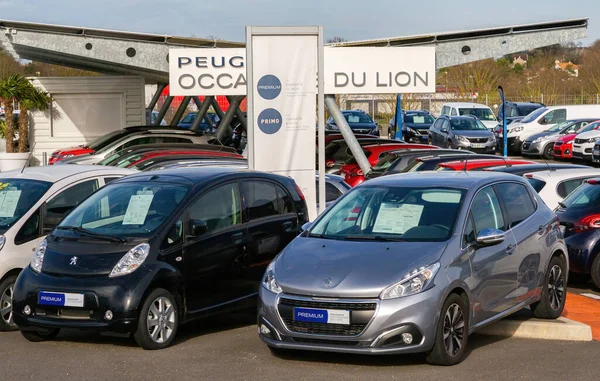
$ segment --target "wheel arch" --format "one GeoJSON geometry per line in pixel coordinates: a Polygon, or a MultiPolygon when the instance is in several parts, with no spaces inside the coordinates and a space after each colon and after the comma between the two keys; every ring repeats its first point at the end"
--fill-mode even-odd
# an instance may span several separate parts
{"type": "Polygon", "coordinates": [[[14,268],[9,270],[0,277],[0,282],[4,281],[7,278],[11,276],[18,276],[21,272],[24,269],[22,268],[14,268]]]}
{"type": "Polygon", "coordinates": [[[140,309],[150,293],[157,288],[165,289],[171,293],[175,299],[178,308],[180,320],[183,320],[186,312],[185,293],[183,278],[179,273],[164,269],[164,270],[158,272],[154,278],[150,281],[138,303],[138,309],[140,309]]]}

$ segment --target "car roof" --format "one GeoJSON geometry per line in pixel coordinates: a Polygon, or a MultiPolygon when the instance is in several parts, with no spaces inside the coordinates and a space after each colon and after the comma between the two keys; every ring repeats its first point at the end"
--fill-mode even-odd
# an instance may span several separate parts
{"type": "Polygon", "coordinates": [[[527,177],[531,177],[541,179],[550,180],[554,180],[558,181],[566,179],[589,175],[596,175],[600,176],[600,169],[596,168],[588,167],[590,168],[572,169],[574,168],[556,170],[552,170],[540,171],[526,174],[527,177]]]}
{"type": "Polygon", "coordinates": [[[448,153],[443,155],[431,156],[426,156],[419,159],[419,160],[424,162],[426,161],[443,160],[455,157],[460,158],[464,157],[470,160],[476,160],[477,158],[481,159],[496,160],[502,160],[502,158],[498,156],[481,154],[465,153],[448,153]],[[490,156],[485,158],[482,156],[490,156]],[[474,157],[473,159],[469,159],[470,157],[474,157]],[[497,159],[493,159],[493,157],[497,157],[497,159]]]}
{"type": "Polygon", "coordinates": [[[473,187],[477,188],[484,185],[504,180],[513,180],[517,177],[511,174],[491,172],[474,172],[452,171],[441,172],[427,171],[421,172],[414,172],[378,177],[358,186],[370,186],[383,185],[409,187],[444,187],[468,189],[473,187]]]}
{"type": "Polygon", "coordinates": [[[539,106],[543,107],[546,106],[542,103],[534,102],[512,102],[508,101],[510,102],[505,102],[508,103],[513,104],[519,106],[539,106]]]}
{"type": "MultiPolygon", "coordinates": [[[[475,159],[471,160],[460,160],[445,162],[440,164],[440,167],[456,167],[465,166],[468,168],[475,166],[494,165],[499,161],[496,159],[475,159]]],[[[518,159],[506,159],[500,162],[505,166],[510,165],[518,165],[532,163],[532,162],[528,160],[518,159]]]]}
{"type": "Polygon", "coordinates": [[[88,165],[62,164],[55,165],[31,167],[26,167],[21,174],[21,170],[11,170],[0,173],[0,179],[5,178],[14,178],[46,181],[54,183],[68,177],[85,173],[112,174],[117,174],[128,175],[138,173],[139,171],[128,169],[108,166],[88,165]]]}
{"type": "Polygon", "coordinates": [[[532,170],[536,171],[541,170],[541,171],[546,170],[554,171],[564,169],[576,169],[580,168],[582,169],[591,167],[583,165],[573,164],[551,163],[537,163],[535,164],[527,164],[519,165],[518,168],[514,166],[512,167],[501,166],[486,168],[485,171],[511,172],[511,171],[532,170]]]}
{"type": "Polygon", "coordinates": [[[472,108],[489,108],[490,107],[484,104],[475,103],[467,102],[451,102],[443,104],[443,106],[455,107],[472,108]]]}
{"type": "Polygon", "coordinates": [[[209,180],[230,177],[235,178],[241,175],[253,174],[259,177],[272,178],[285,178],[282,176],[270,173],[230,167],[182,167],[178,168],[161,169],[149,172],[139,172],[122,179],[113,181],[113,183],[131,181],[150,181],[161,177],[165,177],[169,179],[179,179],[181,183],[196,184],[209,180]]]}

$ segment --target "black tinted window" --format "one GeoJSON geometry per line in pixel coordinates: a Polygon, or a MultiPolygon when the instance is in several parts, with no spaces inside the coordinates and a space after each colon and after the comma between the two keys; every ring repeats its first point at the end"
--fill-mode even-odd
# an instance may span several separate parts
{"type": "Polygon", "coordinates": [[[33,213],[23,225],[20,229],[15,237],[15,242],[17,245],[25,243],[40,236],[40,211],[39,209],[34,213],[33,213]]]}
{"type": "Polygon", "coordinates": [[[508,220],[507,221],[509,228],[513,228],[533,214],[535,211],[535,205],[527,189],[523,185],[515,183],[502,183],[497,186],[498,193],[500,196],[504,204],[508,220]]]}
{"type": "Polygon", "coordinates": [[[272,183],[266,181],[252,180],[243,183],[243,191],[245,196],[249,219],[252,220],[292,212],[293,210],[291,199],[288,194],[284,190],[272,183]]]}
{"type": "Polygon", "coordinates": [[[470,244],[475,242],[476,241],[475,232],[475,228],[473,222],[472,216],[469,214],[465,227],[463,239],[465,244],[470,244]]]}
{"type": "Polygon", "coordinates": [[[478,192],[474,199],[471,207],[471,211],[474,221],[476,232],[477,235],[484,229],[492,229],[505,230],[505,225],[503,216],[499,201],[493,188],[489,186],[478,192]]]}
{"type": "Polygon", "coordinates": [[[545,186],[546,184],[547,183],[543,181],[538,179],[532,178],[527,178],[527,180],[534,189],[535,191],[539,193],[545,186]]]}
{"type": "Polygon", "coordinates": [[[566,197],[583,183],[586,179],[573,179],[561,182],[557,187],[557,192],[560,196],[564,198],[566,197]]]}
{"type": "Polygon", "coordinates": [[[98,182],[95,178],[94,180],[90,180],[74,185],[64,190],[47,202],[46,207],[46,215],[44,219],[44,229],[53,229],[74,207],[78,205],[91,194],[98,189],[98,182]]]}
{"type": "MultiPolygon", "coordinates": [[[[192,205],[189,210],[189,218],[192,220],[201,220],[205,222],[207,226],[207,232],[211,232],[226,228],[234,225],[241,224],[241,200],[237,183],[231,183],[214,188],[203,195],[196,201],[192,205]]],[[[177,229],[175,226],[173,234],[175,234],[171,239],[175,242],[177,238],[177,229]]]]}

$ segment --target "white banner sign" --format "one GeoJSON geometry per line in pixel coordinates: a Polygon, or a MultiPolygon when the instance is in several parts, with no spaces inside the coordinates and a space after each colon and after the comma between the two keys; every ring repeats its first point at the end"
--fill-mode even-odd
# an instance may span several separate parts
{"type": "Polygon", "coordinates": [[[170,94],[179,96],[216,95],[246,95],[246,78],[245,57],[246,53],[244,48],[192,48],[188,49],[169,49],[169,70],[170,94]]]}
{"type": "Polygon", "coordinates": [[[273,172],[292,177],[303,191],[308,205],[310,218],[316,218],[315,136],[316,116],[316,84],[318,40],[317,35],[254,35],[252,39],[252,102],[248,107],[252,107],[253,123],[248,124],[254,127],[252,131],[253,137],[249,142],[250,146],[249,155],[250,164],[253,169],[273,172]]]}
{"type": "MultiPolygon", "coordinates": [[[[435,65],[435,47],[330,47],[325,49],[325,94],[356,94],[435,93],[436,74],[435,65]]],[[[246,95],[246,87],[245,48],[221,48],[209,49],[197,48],[193,49],[169,49],[170,94],[175,96],[216,95],[246,95]]],[[[294,66],[291,56],[278,55],[275,59],[281,61],[287,66],[294,66]]]]}

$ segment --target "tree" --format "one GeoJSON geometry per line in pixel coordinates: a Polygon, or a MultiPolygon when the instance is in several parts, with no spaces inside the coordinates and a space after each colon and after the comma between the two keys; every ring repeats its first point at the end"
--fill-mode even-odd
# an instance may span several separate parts
{"type": "Polygon", "coordinates": [[[27,152],[28,146],[28,139],[29,125],[28,110],[37,109],[41,111],[47,110],[51,100],[47,93],[35,88],[30,82],[31,88],[28,97],[20,100],[19,103],[21,110],[18,120],[19,129],[18,152],[27,152]]]}
{"type": "Polygon", "coordinates": [[[348,41],[346,39],[340,36],[334,36],[328,39],[327,39],[326,43],[331,44],[339,43],[348,41]]]}

